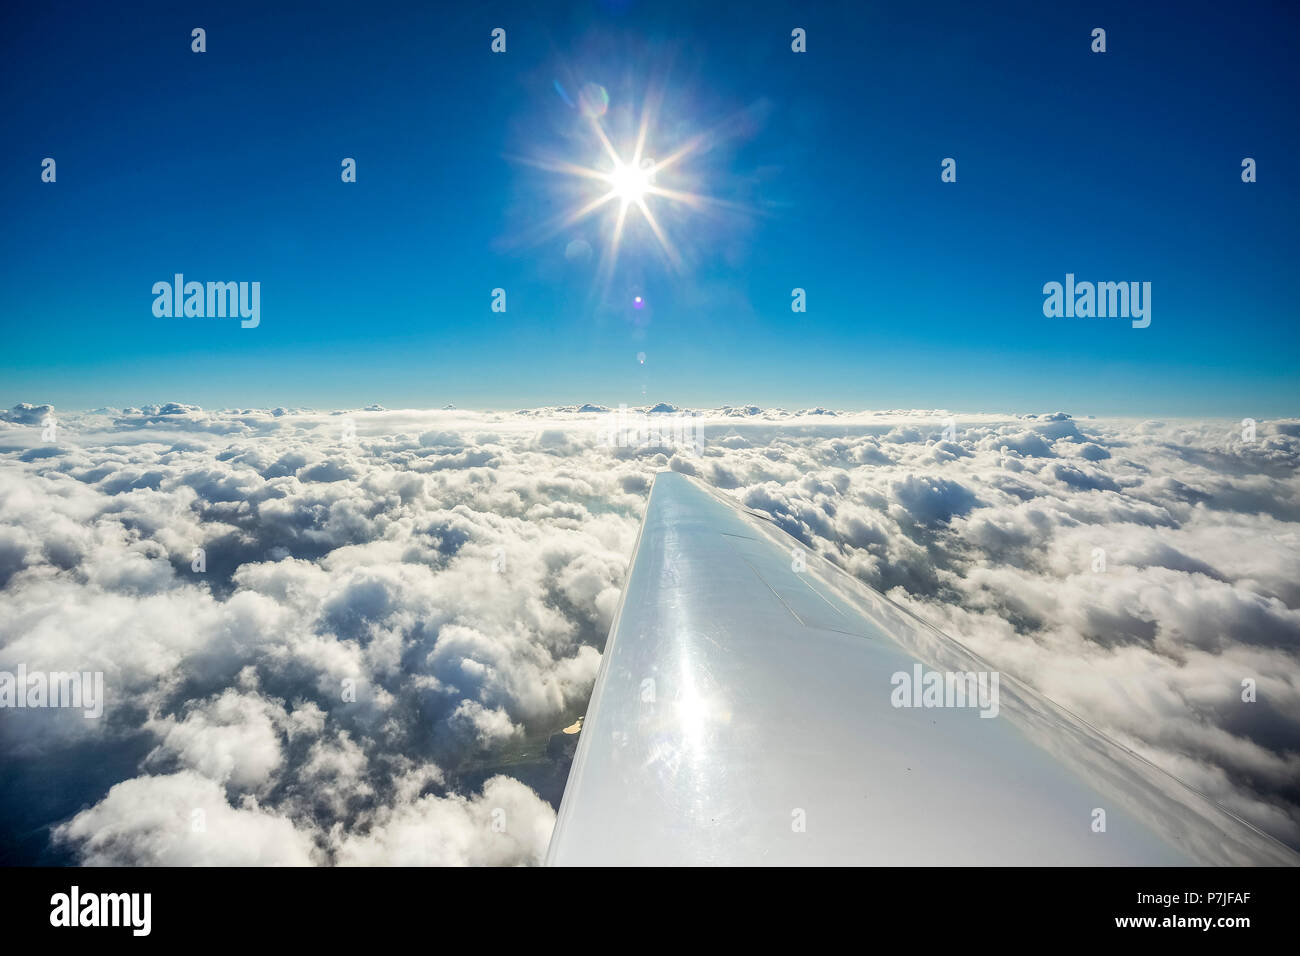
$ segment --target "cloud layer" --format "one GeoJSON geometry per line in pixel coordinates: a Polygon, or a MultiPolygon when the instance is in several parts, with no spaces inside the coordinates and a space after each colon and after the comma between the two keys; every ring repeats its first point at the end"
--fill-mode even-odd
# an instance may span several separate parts
{"type": "Polygon", "coordinates": [[[567,728],[585,708],[654,472],[668,467],[696,475],[771,516],[783,529],[1123,742],[1294,847],[1300,842],[1300,426],[1261,422],[1253,439],[1237,423],[1073,420],[1069,415],[952,417],[940,412],[845,413],[729,407],[705,413],[703,456],[669,448],[609,447],[607,410],[592,406],[514,412],[225,410],[175,404],[70,415],[32,404],[0,415],[0,669],[104,671],[108,702],[102,720],[56,710],[7,710],[0,721],[0,751],[15,770],[0,795],[20,862],[61,860],[114,864],[531,864],[543,856],[573,747],[567,728]],[[1258,701],[1242,702],[1242,681],[1255,681],[1258,701]]]}

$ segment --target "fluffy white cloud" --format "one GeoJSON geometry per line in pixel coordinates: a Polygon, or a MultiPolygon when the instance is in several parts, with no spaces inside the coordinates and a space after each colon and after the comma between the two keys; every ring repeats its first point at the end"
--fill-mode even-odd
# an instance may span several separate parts
{"type": "Polygon", "coordinates": [[[1127,422],[903,411],[855,414],[730,407],[704,414],[704,456],[667,448],[605,447],[606,410],[596,405],[511,412],[234,410],[218,412],[171,404],[59,417],[57,445],[42,437],[49,407],[20,406],[0,417],[0,669],[103,670],[108,701],[100,721],[61,711],[10,711],[0,723],[0,751],[21,770],[52,774],[67,799],[33,823],[55,825],[53,846],[92,863],[520,864],[543,857],[569,753],[547,744],[585,708],[654,472],[669,467],[702,477],[1006,669],[1287,842],[1300,841],[1300,425],[1262,422],[1253,442],[1229,422],[1127,422]],[[1242,680],[1257,681],[1259,703],[1241,703],[1242,680]],[[98,775],[80,768],[84,753],[103,755],[98,775]],[[205,811],[207,831],[191,830],[193,810],[205,811]]]}
{"type": "Polygon", "coordinates": [[[522,783],[504,776],[496,776],[485,782],[482,794],[473,798],[428,796],[381,809],[367,831],[341,835],[333,849],[339,865],[464,866],[538,864],[542,859],[555,822],[555,811],[522,783]]]}
{"type": "Polygon", "coordinates": [[[54,829],[54,840],[77,844],[82,862],[87,865],[241,866],[262,865],[293,866],[311,865],[318,856],[311,834],[298,829],[291,820],[264,810],[250,797],[237,807],[229,805],[221,787],[211,779],[189,770],[170,775],[138,777],[115,785],[102,801],[54,829]]]}

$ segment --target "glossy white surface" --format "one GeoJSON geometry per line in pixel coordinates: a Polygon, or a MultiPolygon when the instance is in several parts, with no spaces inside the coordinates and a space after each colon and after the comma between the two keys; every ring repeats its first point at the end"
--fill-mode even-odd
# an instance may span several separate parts
{"type": "Polygon", "coordinates": [[[982,718],[976,708],[897,708],[891,702],[891,675],[914,670],[991,671],[990,665],[826,562],[808,555],[806,571],[791,570],[794,539],[692,479],[666,471],[656,477],[622,601],[611,631],[548,853],[552,865],[615,864],[1295,864],[1298,856],[1008,677],[1000,674],[998,717],[982,718]],[[1095,808],[1106,810],[1106,832],[1093,831],[1095,808]]]}

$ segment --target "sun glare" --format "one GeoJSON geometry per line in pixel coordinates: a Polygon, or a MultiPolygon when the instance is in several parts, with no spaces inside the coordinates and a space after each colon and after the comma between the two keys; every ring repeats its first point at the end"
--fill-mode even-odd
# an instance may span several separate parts
{"type": "Polygon", "coordinates": [[[608,177],[610,183],[615,193],[623,203],[635,203],[641,200],[650,186],[649,170],[629,164],[618,163],[608,177]]]}
{"type": "Polygon", "coordinates": [[[605,162],[588,166],[558,158],[520,158],[529,165],[592,183],[586,198],[535,228],[533,242],[562,232],[598,213],[607,217],[608,229],[603,232],[606,243],[597,268],[597,287],[605,288],[611,278],[628,225],[636,220],[643,224],[673,268],[682,270],[683,261],[656,213],[676,206],[699,212],[709,205],[716,208],[741,207],[680,188],[682,178],[679,166],[694,153],[707,151],[725,134],[725,125],[693,136],[656,161],[648,155],[656,138],[652,128],[660,98],[658,92],[646,96],[634,137],[616,148],[604,126],[609,100],[603,88],[589,83],[580,97],[581,112],[590,124],[593,142],[604,155],[605,162]]]}

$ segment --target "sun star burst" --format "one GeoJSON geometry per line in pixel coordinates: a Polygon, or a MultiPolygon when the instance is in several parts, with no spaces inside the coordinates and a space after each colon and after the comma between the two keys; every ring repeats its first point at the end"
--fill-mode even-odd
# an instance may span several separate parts
{"type": "Polygon", "coordinates": [[[586,119],[603,155],[597,163],[589,166],[566,161],[527,159],[523,162],[546,171],[589,182],[593,186],[588,197],[543,224],[540,239],[549,238],[598,213],[607,216],[611,224],[608,243],[601,254],[598,276],[607,284],[618,259],[630,218],[636,217],[644,221],[657,246],[674,269],[680,271],[683,266],[682,258],[655,211],[657,207],[679,206],[695,210],[715,201],[695,192],[666,186],[658,181],[661,174],[671,170],[709,142],[706,134],[697,135],[675,149],[663,161],[647,157],[647,144],[653,140],[652,127],[657,98],[651,96],[642,109],[634,142],[622,152],[613,144],[600,115],[588,115],[586,119]]]}

